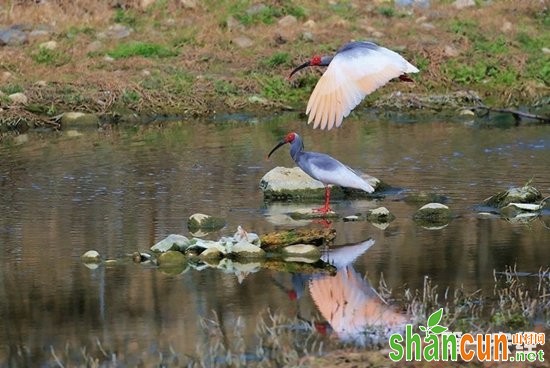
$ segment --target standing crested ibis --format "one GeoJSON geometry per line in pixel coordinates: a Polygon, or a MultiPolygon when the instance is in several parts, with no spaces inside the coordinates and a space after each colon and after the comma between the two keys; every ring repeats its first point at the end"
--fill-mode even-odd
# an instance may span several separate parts
{"type": "Polygon", "coordinates": [[[288,143],[291,145],[290,150],[290,155],[297,165],[306,173],[313,178],[321,182],[325,187],[325,199],[324,206],[315,210],[321,213],[325,214],[332,210],[329,205],[330,197],[330,189],[329,185],[337,185],[339,186],[360,189],[370,193],[374,192],[374,188],[365,180],[350,168],[332,157],[326,154],[314,152],[308,152],[304,151],[303,139],[297,133],[291,132],[286,135],[268,154],[268,158],[280,147],[288,143]]]}
{"type": "Polygon", "coordinates": [[[301,69],[311,66],[329,66],[316,85],[308,102],[306,112],[309,116],[308,123],[314,122],[314,128],[318,127],[329,130],[342,124],[342,120],[368,95],[394,78],[410,81],[406,73],[415,73],[420,71],[400,55],[393,51],[370,42],[359,41],[348,43],[339,49],[334,56],[315,56],[292,71],[289,78],[301,69]]]}

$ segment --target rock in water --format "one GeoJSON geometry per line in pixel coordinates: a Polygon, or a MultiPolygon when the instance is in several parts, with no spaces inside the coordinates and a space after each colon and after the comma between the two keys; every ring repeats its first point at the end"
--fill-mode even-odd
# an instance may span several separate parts
{"type": "Polygon", "coordinates": [[[333,229],[297,229],[295,230],[289,230],[269,233],[261,236],[262,249],[269,251],[275,250],[289,245],[300,244],[306,244],[321,245],[326,244],[334,240],[336,231],[333,229]]]}
{"type": "MultiPolygon", "coordinates": [[[[291,168],[281,167],[275,167],[263,176],[259,185],[266,198],[282,199],[293,198],[324,198],[324,185],[319,181],[312,178],[304,172],[298,167],[291,168]]],[[[357,189],[345,188],[345,190],[338,186],[334,186],[331,192],[331,197],[334,198],[344,197],[344,192],[356,196],[361,196],[368,197],[368,193],[357,189]]],[[[378,190],[382,185],[380,180],[369,175],[363,174],[362,177],[372,186],[378,190]]]]}
{"type": "Polygon", "coordinates": [[[320,259],[321,255],[320,250],[316,246],[308,244],[297,244],[293,245],[287,246],[282,249],[283,256],[287,256],[298,257],[316,260],[320,259]]]}
{"type": "Polygon", "coordinates": [[[395,217],[387,208],[383,207],[379,207],[377,208],[369,211],[367,215],[367,219],[372,222],[381,223],[385,223],[393,221],[395,217]]]}
{"type": "Polygon", "coordinates": [[[226,223],[223,218],[216,217],[200,213],[196,213],[189,217],[187,225],[190,232],[195,232],[199,230],[203,230],[212,231],[218,230],[224,227],[226,223]]]}
{"type": "Polygon", "coordinates": [[[184,251],[190,244],[190,240],[186,237],[182,235],[174,234],[170,234],[169,236],[162,240],[158,242],[150,248],[152,251],[159,252],[166,252],[170,250],[184,251]]]}
{"type": "Polygon", "coordinates": [[[413,218],[415,221],[422,225],[444,225],[448,223],[452,217],[449,207],[440,203],[428,203],[420,208],[414,215],[413,218]]]}
{"type": "Polygon", "coordinates": [[[78,112],[65,112],[61,118],[61,122],[63,126],[71,125],[88,126],[97,127],[99,124],[99,118],[95,114],[78,112]]]}
{"type": "Polygon", "coordinates": [[[161,254],[158,258],[158,262],[159,266],[171,266],[183,264],[186,262],[186,258],[184,254],[178,251],[168,251],[166,252],[161,254]]]}
{"type": "Polygon", "coordinates": [[[484,205],[501,209],[511,203],[538,203],[542,200],[542,196],[539,190],[534,187],[529,185],[524,185],[526,186],[520,187],[512,188],[506,191],[501,192],[494,195],[488,198],[483,201],[483,205],[484,205]]]}
{"type": "Polygon", "coordinates": [[[81,260],[86,263],[97,263],[101,262],[101,258],[99,253],[97,251],[93,250],[90,250],[86,252],[81,256],[81,260]]]}

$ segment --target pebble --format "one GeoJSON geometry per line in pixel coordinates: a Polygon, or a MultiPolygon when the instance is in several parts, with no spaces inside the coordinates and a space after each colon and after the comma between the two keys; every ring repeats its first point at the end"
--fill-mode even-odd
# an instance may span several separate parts
{"type": "Polygon", "coordinates": [[[457,9],[463,9],[469,7],[475,6],[476,5],[475,0],[456,0],[453,2],[453,6],[457,9]]]}
{"type": "Polygon", "coordinates": [[[94,41],[93,41],[87,46],[86,50],[88,53],[93,52],[97,52],[101,50],[103,46],[103,44],[101,41],[97,40],[94,41]]]}
{"type": "Polygon", "coordinates": [[[297,19],[295,16],[291,15],[286,15],[278,21],[278,25],[283,28],[287,28],[294,27],[297,23],[297,19]]]}
{"type": "Polygon", "coordinates": [[[52,40],[51,40],[39,44],[39,48],[42,49],[51,50],[55,50],[57,47],[57,42],[52,40]]]}
{"type": "Polygon", "coordinates": [[[455,48],[449,45],[446,45],[444,49],[444,52],[446,56],[452,57],[456,57],[459,55],[459,51],[455,48]]]}
{"type": "Polygon", "coordinates": [[[180,4],[186,9],[196,9],[198,5],[198,4],[197,0],[180,0],[180,4]]]}
{"type": "Polygon", "coordinates": [[[511,31],[513,27],[512,28],[512,23],[508,21],[504,21],[500,29],[503,33],[507,33],[511,31]]]}
{"type": "Polygon", "coordinates": [[[8,95],[9,100],[15,104],[21,104],[23,105],[28,103],[28,99],[26,95],[20,92],[16,92],[18,93],[15,93],[8,95]]]}
{"type": "Polygon", "coordinates": [[[423,29],[428,30],[432,30],[436,28],[434,24],[427,22],[425,22],[420,25],[423,29]]]}
{"type": "Polygon", "coordinates": [[[3,83],[4,82],[12,78],[13,76],[13,74],[12,73],[8,71],[3,71],[5,72],[2,72],[0,79],[3,83]]]}
{"type": "Polygon", "coordinates": [[[304,41],[308,41],[309,42],[314,41],[314,37],[312,32],[306,31],[304,32],[303,32],[301,36],[304,41]]]}
{"type": "Polygon", "coordinates": [[[310,19],[311,20],[309,20],[304,23],[304,27],[311,29],[315,28],[316,26],[316,25],[315,21],[310,19]]]}
{"type": "Polygon", "coordinates": [[[120,24],[114,24],[109,27],[106,32],[105,35],[110,38],[119,39],[128,37],[132,32],[133,30],[130,28],[124,25],[120,24]]]}
{"type": "Polygon", "coordinates": [[[239,47],[243,48],[247,48],[253,45],[253,41],[249,38],[245,36],[239,36],[234,38],[233,38],[232,42],[238,46],[239,47]]]}

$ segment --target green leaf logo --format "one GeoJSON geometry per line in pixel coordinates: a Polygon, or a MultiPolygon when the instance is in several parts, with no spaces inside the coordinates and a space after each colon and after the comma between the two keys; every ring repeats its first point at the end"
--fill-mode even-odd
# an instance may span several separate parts
{"type": "Polygon", "coordinates": [[[441,307],[440,309],[431,314],[428,319],[426,327],[422,326],[418,326],[420,330],[426,333],[426,337],[432,334],[439,334],[444,332],[449,328],[439,325],[439,323],[442,318],[443,309],[441,307]]]}

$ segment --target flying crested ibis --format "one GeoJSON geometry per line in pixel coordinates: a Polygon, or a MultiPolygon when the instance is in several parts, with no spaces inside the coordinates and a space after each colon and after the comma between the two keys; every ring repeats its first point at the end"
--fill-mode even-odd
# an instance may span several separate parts
{"type": "Polygon", "coordinates": [[[314,122],[314,128],[331,130],[334,126],[339,127],[342,123],[343,118],[348,116],[352,109],[358,105],[366,96],[385,84],[392,79],[398,77],[404,80],[411,80],[405,74],[420,71],[400,55],[393,51],[370,42],[358,41],[348,43],[339,49],[334,56],[315,56],[292,71],[289,78],[301,69],[311,66],[329,66],[319,80],[314,89],[308,102],[306,112],[309,116],[308,123],[314,122]]]}
{"type": "Polygon", "coordinates": [[[325,214],[331,211],[329,204],[330,200],[330,189],[329,185],[335,185],[352,188],[360,189],[370,193],[374,192],[374,188],[365,180],[350,168],[337,160],[326,154],[314,152],[305,152],[302,138],[296,132],[290,132],[268,153],[268,158],[280,147],[288,143],[290,144],[290,155],[297,165],[308,175],[324,184],[325,188],[325,199],[324,206],[315,211],[325,214]]]}

